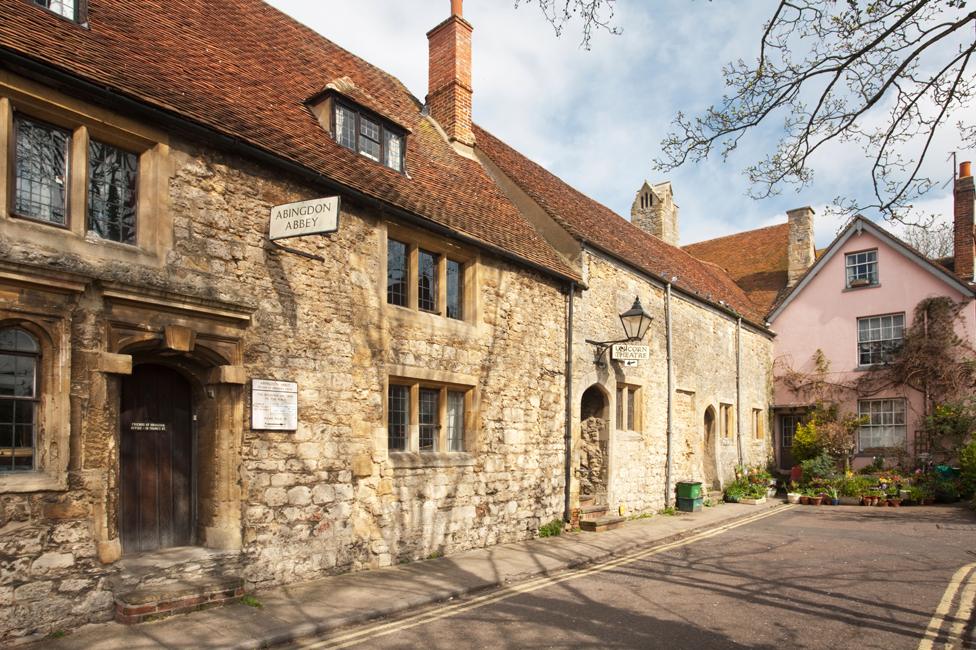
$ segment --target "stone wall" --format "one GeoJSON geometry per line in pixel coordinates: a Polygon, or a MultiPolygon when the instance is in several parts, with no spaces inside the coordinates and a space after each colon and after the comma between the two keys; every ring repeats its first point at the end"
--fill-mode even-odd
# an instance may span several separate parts
{"type": "Polygon", "coordinates": [[[108,350],[109,316],[101,293],[106,285],[131,287],[247,306],[254,314],[238,345],[247,377],[289,380],[299,383],[300,428],[293,434],[251,430],[248,390],[241,408],[224,400],[219,389],[204,411],[222,411],[243,427],[239,459],[234,450],[211,445],[203,461],[232,477],[207,500],[240,490],[239,565],[250,590],[532,537],[541,524],[562,515],[565,334],[562,317],[567,301],[555,280],[475,251],[478,312],[475,322],[457,323],[432,315],[395,310],[385,305],[385,221],[363,206],[344,200],[341,227],[337,234],[290,243],[326,258],[320,262],[274,250],[265,239],[270,206],[323,194],[244,160],[176,141],[170,143],[169,205],[175,242],[157,269],[95,256],[73,255],[30,239],[0,241],[0,258],[11,265],[75,274],[90,285],[64,312],[72,325],[71,350],[64,351],[72,369],[70,490],[0,497],[0,639],[47,633],[110,618],[113,598],[109,581],[120,565],[99,561],[105,540],[117,540],[118,378],[98,372],[87,363],[91,353],[108,350]],[[384,406],[387,377],[393,369],[471,378],[480,401],[469,453],[396,455],[387,454],[384,406]]]}
{"type": "MultiPolygon", "coordinates": [[[[610,397],[610,414],[616,414],[617,384],[639,387],[641,413],[639,431],[620,430],[611,416],[609,449],[610,505],[612,510],[622,505],[632,513],[655,512],[664,506],[667,453],[667,386],[665,292],[661,286],[596,252],[586,253],[584,275],[589,288],[577,294],[575,306],[574,390],[578,423],[580,395],[589,387],[598,383],[610,397]],[[630,368],[604,357],[606,367],[599,367],[594,360],[595,346],[585,343],[585,339],[609,340],[621,337],[618,314],[630,307],[636,295],[654,319],[643,343],[650,347],[650,359],[630,368]]],[[[736,407],[736,319],[674,292],[672,298],[674,374],[675,378],[672,480],[703,480],[705,455],[703,425],[705,410],[711,405],[718,414],[722,402],[736,407]]],[[[765,464],[770,447],[767,428],[765,438],[756,440],[751,428],[752,408],[767,412],[771,395],[771,339],[744,326],[742,332],[742,358],[741,391],[743,462],[747,464],[765,464]]],[[[717,430],[714,448],[720,479],[730,479],[739,460],[735,437],[722,439],[717,430]]],[[[577,424],[575,454],[580,454],[580,428],[577,424]]]]}

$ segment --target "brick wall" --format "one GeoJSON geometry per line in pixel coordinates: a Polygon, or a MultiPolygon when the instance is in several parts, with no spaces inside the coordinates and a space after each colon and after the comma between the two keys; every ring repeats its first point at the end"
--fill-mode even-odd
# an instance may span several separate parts
{"type": "Polygon", "coordinates": [[[460,16],[453,16],[428,33],[429,45],[429,89],[427,101],[430,114],[444,129],[451,139],[472,146],[475,140],[472,128],[472,45],[471,38],[473,27],[460,16]]]}

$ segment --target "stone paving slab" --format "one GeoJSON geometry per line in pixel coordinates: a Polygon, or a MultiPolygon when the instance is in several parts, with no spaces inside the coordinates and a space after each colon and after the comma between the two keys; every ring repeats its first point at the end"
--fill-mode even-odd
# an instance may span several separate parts
{"type": "Polygon", "coordinates": [[[62,650],[142,650],[146,648],[261,648],[323,634],[339,628],[381,618],[467,594],[612,558],[641,548],[726,524],[732,521],[781,506],[782,502],[775,500],[759,505],[722,504],[697,512],[629,521],[621,528],[600,533],[573,532],[556,537],[494,546],[440,558],[380,570],[355,573],[254,593],[262,605],[261,609],[237,604],[133,626],[110,623],[86,626],[61,639],[46,639],[28,647],[62,650]]]}

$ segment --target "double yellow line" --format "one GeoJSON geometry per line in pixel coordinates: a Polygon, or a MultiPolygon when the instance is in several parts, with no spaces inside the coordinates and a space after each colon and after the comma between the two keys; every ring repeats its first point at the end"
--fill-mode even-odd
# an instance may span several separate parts
{"type": "Polygon", "coordinates": [[[440,607],[433,611],[422,612],[391,622],[377,624],[349,632],[343,635],[299,645],[308,650],[336,650],[359,644],[368,640],[385,636],[479,608],[564,582],[607,571],[719,535],[734,529],[777,514],[795,506],[788,505],[753,515],[674,542],[639,551],[589,567],[569,571],[554,577],[544,576],[497,590],[487,594],[453,604],[440,607]]]}
{"type": "Polygon", "coordinates": [[[951,624],[946,632],[945,648],[958,648],[962,646],[962,637],[973,612],[976,601],[976,563],[972,563],[962,567],[956,571],[949,583],[927,628],[917,650],[931,650],[935,647],[935,643],[946,624],[946,619],[956,600],[956,596],[962,591],[954,614],[951,618],[951,624]]]}

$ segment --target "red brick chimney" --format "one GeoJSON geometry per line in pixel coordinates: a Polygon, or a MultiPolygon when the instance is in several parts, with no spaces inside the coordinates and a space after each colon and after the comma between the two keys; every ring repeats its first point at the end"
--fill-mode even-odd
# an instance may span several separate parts
{"type": "Polygon", "coordinates": [[[471,36],[474,28],[462,16],[462,0],[451,0],[452,16],[427,33],[429,48],[429,88],[426,100],[430,115],[440,124],[452,141],[456,141],[471,146],[476,143],[472,129],[472,103],[471,36]]]}
{"type": "Polygon", "coordinates": [[[960,163],[959,176],[955,182],[954,199],[954,268],[956,274],[966,280],[970,281],[974,280],[974,256],[976,256],[976,232],[974,232],[974,203],[976,203],[976,196],[970,161],[960,163]]]}

